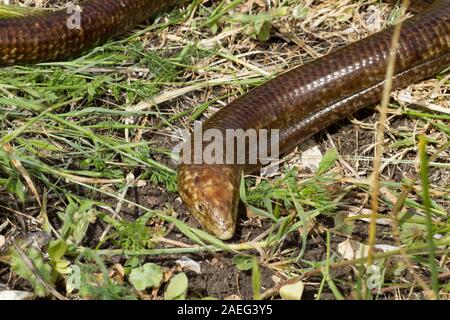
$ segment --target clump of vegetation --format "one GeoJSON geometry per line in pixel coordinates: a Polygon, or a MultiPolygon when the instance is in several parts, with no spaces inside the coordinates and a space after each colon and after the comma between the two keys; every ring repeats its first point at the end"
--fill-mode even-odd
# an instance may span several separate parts
{"type": "Polygon", "coordinates": [[[206,262],[214,251],[226,268],[222,274],[240,273],[242,298],[266,299],[270,298],[301,299],[304,291],[318,299],[327,298],[448,298],[448,256],[450,241],[449,138],[448,111],[437,104],[447,106],[448,68],[434,78],[396,93],[387,110],[389,123],[384,136],[384,152],[381,158],[379,205],[374,247],[369,246],[370,197],[376,115],[356,115],[351,126],[346,122],[314,139],[321,147],[314,149],[316,160],[297,150],[285,157],[279,174],[272,177],[248,176],[242,179],[240,194],[247,213],[239,218],[238,235],[230,242],[225,243],[198,229],[182,207],[176,193],[176,169],[171,154],[179,130],[192,126],[195,120],[202,120],[230,101],[277,74],[308,61],[397,21],[400,10],[385,3],[364,4],[357,1],[330,1],[301,4],[296,1],[223,1],[178,6],[159,16],[151,23],[69,61],[0,68],[0,288],[24,290],[45,298],[143,299],[221,298],[240,294],[232,284],[226,294],[192,287],[199,273],[213,283],[227,280],[214,278],[209,269],[219,267],[206,262]],[[373,264],[366,264],[371,249],[373,264]],[[9,281],[21,278],[27,281],[9,281]]]}

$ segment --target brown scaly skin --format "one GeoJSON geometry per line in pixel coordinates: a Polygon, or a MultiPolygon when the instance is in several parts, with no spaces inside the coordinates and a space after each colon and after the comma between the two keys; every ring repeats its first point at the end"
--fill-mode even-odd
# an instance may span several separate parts
{"type": "Polygon", "coordinates": [[[179,194],[183,202],[206,230],[220,239],[225,240],[229,239],[234,235],[236,224],[236,218],[239,201],[239,195],[238,190],[240,176],[239,172],[235,171],[233,166],[219,165],[211,165],[206,167],[202,165],[197,166],[193,165],[190,166],[180,165],[178,175],[179,194]]]}
{"type": "MultiPolygon", "coordinates": [[[[380,99],[383,88],[393,29],[389,28],[279,76],[242,96],[220,110],[203,123],[203,130],[213,128],[224,132],[225,129],[265,129],[280,128],[280,153],[285,153],[302,141],[333,123],[380,99]]],[[[239,188],[239,178],[242,172],[252,172],[260,166],[237,165],[217,166],[205,164],[182,164],[179,168],[179,189],[181,197],[187,207],[207,230],[224,240],[232,237],[236,226],[237,196],[239,188]]],[[[436,0],[429,8],[402,24],[399,46],[393,81],[393,89],[403,87],[435,74],[450,64],[450,0],[436,0]]]]}
{"type": "Polygon", "coordinates": [[[160,0],[86,0],[80,3],[81,10],[81,29],[69,29],[67,22],[71,16],[71,12],[67,13],[67,9],[60,10],[47,14],[42,14],[17,18],[4,19],[0,20],[0,65],[24,64],[59,60],[78,55],[87,49],[93,47],[134,27],[159,11],[181,1],[173,0],[164,1],[160,0]]]}

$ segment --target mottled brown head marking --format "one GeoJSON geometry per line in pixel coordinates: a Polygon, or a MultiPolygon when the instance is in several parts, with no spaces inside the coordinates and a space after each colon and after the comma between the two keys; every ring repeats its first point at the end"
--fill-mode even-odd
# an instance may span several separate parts
{"type": "Polygon", "coordinates": [[[182,165],[179,167],[178,180],[178,187],[181,198],[185,205],[207,231],[221,239],[226,240],[232,237],[235,231],[237,213],[239,198],[239,183],[240,173],[225,165],[210,166],[192,165],[182,165]]]}

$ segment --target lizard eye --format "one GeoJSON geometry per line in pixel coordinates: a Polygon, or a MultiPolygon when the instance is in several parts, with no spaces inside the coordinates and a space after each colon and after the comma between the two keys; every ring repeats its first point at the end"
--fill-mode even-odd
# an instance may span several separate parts
{"type": "Polygon", "coordinates": [[[201,212],[203,212],[205,210],[205,206],[201,203],[197,204],[197,210],[201,212]]]}

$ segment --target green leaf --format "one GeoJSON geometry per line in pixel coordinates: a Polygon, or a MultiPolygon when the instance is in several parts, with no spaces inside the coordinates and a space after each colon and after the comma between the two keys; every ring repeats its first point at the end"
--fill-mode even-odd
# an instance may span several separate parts
{"type": "Polygon", "coordinates": [[[94,202],[90,200],[83,200],[78,203],[69,197],[69,203],[66,208],[65,213],[60,217],[64,222],[61,231],[61,237],[64,239],[72,238],[75,244],[79,244],[83,239],[85,235],[90,224],[94,222],[96,218],[96,212],[94,208],[94,202]]]}
{"type": "Polygon", "coordinates": [[[262,17],[257,19],[256,18],[254,25],[255,30],[258,36],[258,40],[261,41],[267,41],[270,37],[270,33],[272,26],[271,21],[266,17],[262,17]]]}
{"type": "Polygon", "coordinates": [[[130,274],[129,279],[130,281],[137,290],[144,290],[149,287],[157,287],[161,283],[163,276],[162,270],[158,265],[151,263],[146,263],[141,267],[133,269],[130,274]]]}
{"type": "Polygon", "coordinates": [[[56,261],[61,259],[64,255],[67,249],[67,245],[65,241],[61,239],[56,240],[52,241],[49,244],[48,250],[47,251],[51,260],[56,261]]]}
{"type": "Polygon", "coordinates": [[[140,261],[139,257],[135,256],[131,256],[125,263],[125,270],[126,274],[129,274],[130,271],[135,268],[138,267],[141,261],[140,261]]]}
{"type": "Polygon", "coordinates": [[[35,148],[44,150],[48,151],[52,151],[57,152],[62,151],[62,147],[58,147],[57,145],[54,145],[45,140],[31,139],[28,140],[24,139],[20,141],[23,143],[25,143],[35,148]]]}
{"type": "Polygon", "coordinates": [[[26,263],[22,260],[16,250],[13,250],[11,258],[11,270],[21,277],[29,281],[33,287],[36,295],[40,297],[44,297],[47,295],[47,291],[45,287],[37,277],[36,273],[38,273],[40,278],[50,284],[52,284],[52,269],[50,265],[46,263],[42,257],[40,252],[34,248],[29,248],[26,253],[33,264],[35,270],[30,270],[26,263]]]}
{"type": "Polygon", "coordinates": [[[218,29],[218,25],[215,23],[211,25],[210,29],[212,34],[217,34],[218,29]]]}
{"type": "Polygon", "coordinates": [[[81,270],[79,266],[73,265],[67,278],[66,285],[66,290],[68,294],[70,294],[75,290],[79,290],[81,287],[81,270]]]}
{"type": "Polygon", "coordinates": [[[323,157],[319,165],[319,167],[316,173],[316,176],[323,174],[328,171],[334,166],[338,159],[339,154],[338,153],[336,149],[329,149],[323,157]]]}
{"type": "Polygon", "coordinates": [[[337,213],[334,218],[335,228],[335,230],[347,235],[350,235],[353,231],[355,226],[354,225],[354,221],[349,220],[348,222],[346,219],[348,215],[344,213],[337,213]]]}
{"type": "Polygon", "coordinates": [[[54,265],[54,270],[60,274],[66,275],[71,273],[71,266],[70,268],[71,263],[70,261],[64,259],[57,261],[54,265]]]}
{"type": "Polygon", "coordinates": [[[93,207],[93,202],[90,200],[83,200],[80,204],[79,208],[74,214],[74,220],[75,224],[73,234],[74,240],[76,244],[80,244],[86,234],[89,224],[94,222],[96,218],[95,211],[92,207],[93,207]]]}
{"type": "Polygon", "coordinates": [[[67,275],[71,273],[71,262],[63,258],[67,250],[68,246],[66,242],[61,239],[49,242],[48,253],[50,258],[50,262],[54,270],[59,274],[63,275],[67,275]]]}
{"type": "Polygon", "coordinates": [[[6,187],[8,192],[15,194],[19,199],[22,202],[24,202],[26,198],[25,187],[22,183],[20,179],[15,177],[10,177],[7,181],[6,187]]]}
{"type": "Polygon", "coordinates": [[[253,265],[253,261],[255,260],[255,257],[247,255],[237,255],[233,257],[233,262],[236,266],[238,270],[243,271],[247,271],[251,269],[253,265]]]}
{"type": "Polygon", "coordinates": [[[183,272],[176,275],[171,279],[169,284],[166,290],[164,297],[165,300],[182,300],[186,299],[186,296],[188,288],[188,279],[185,273],[183,272]]]}
{"type": "Polygon", "coordinates": [[[253,296],[254,300],[260,300],[261,298],[261,276],[258,262],[256,258],[254,260],[253,258],[252,271],[252,280],[253,296]]]}
{"type": "Polygon", "coordinates": [[[406,222],[401,225],[400,232],[400,238],[402,242],[409,245],[415,243],[424,243],[426,235],[426,227],[424,224],[418,223],[412,223],[406,222]]]}
{"type": "Polygon", "coordinates": [[[292,284],[285,285],[281,287],[279,293],[282,299],[285,300],[301,300],[304,288],[304,285],[302,281],[299,281],[292,284]]]}
{"type": "Polygon", "coordinates": [[[248,203],[246,195],[246,189],[244,175],[241,175],[239,190],[239,195],[242,202],[246,204],[247,203],[248,203]]]}

